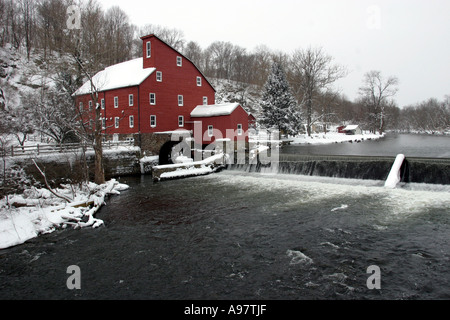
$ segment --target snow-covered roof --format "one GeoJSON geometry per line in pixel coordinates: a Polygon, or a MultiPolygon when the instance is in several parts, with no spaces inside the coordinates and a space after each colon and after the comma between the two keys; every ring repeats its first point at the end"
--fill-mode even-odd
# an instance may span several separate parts
{"type": "Polygon", "coordinates": [[[195,108],[191,113],[191,117],[209,117],[220,116],[229,115],[240,105],[237,103],[224,103],[226,104],[206,105],[200,105],[195,108]]]}
{"type": "MultiPolygon", "coordinates": [[[[143,68],[143,58],[138,58],[111,66],[96,74],[93,78],[93,82],[99,92],[120,88],[129,87],[139,85],[155,71],[155,68],[143,68]]],[[[73,95],[79,95],[88,94],[92,92],[90,81],[86,81],[73,95]]]]}
{"type": "Polygon", "coordinates": [[[347,125],[346,127],[341,130],[355,130],[360,126],[356,125],[347,125]]]}

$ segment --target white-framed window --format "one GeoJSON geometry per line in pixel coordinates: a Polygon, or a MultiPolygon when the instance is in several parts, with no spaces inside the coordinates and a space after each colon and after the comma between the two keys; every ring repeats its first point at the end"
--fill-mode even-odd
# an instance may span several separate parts
{"type": "Polygon", "coordinates": [[[92,111],[93,106],[93,102],[91,99],[89,102],[89,111],[92,111]]]}
{"type": "Polygon", "coordinates": [[[156,94],[154,93],[150,93],[149,95],[149,99],[150,105],[156,105],[156,94]]]}
{"type": "Polygon", "coordinates": [[[213,133],[214,129],[213,131],[213,127],[214,126],[210,125],[208,127],[208,136],[211,137],[213,136],[213,133]]]}
{"type": "Polygon", "coordinates": [[[129,116],[129,124],[130,128],[134,128],[134,116],[129,116]]]}
{"type": "Polygon", "coordinates": [[[178,126],[180,127],[184,127],[184,116],[178,116],[178,126]]]}
{"type": "Polygon", "coordinates": [[[176,60],[177,62],[177,66],[181,67],[182,65],[182,57],[181,56],[177,56],[176,60]]]}
{"type": "Polygon", "coordinates": [[[237,134],[240,136],[243,134],[242,125],[243,124],[238,124],[237,127],[237,134]]]}
{"type": "Polygon", "coordinates": [[[80,102],[79,105],[79,111],[82,112],[83,112],[84,106],[83,107],[83,102],[80,102]]]}
{"type": "Polygon", "coordinates": [[[149,58],[151,57],[151,43],[149,40],[146,44],[146,57],[149,58]]]}
{"type": "Polygon", "coordinates": [[[184,104],[184,100],[183,95],[178,95],[178,106],[183,106],[184,104]]]}
{"type": "Polygon", "coordinates": [[[103,97],[101,100],[101,109],[104,110],[105,108],[105,100],[103,97]]]}
{"type": "Polygon", "coordinates": [[[198,76],[197,76],[196,80],[197,84],[197,86],[202,86],[202,78],[198,76]]]}
{"type": "Polygon", "coordinates": [[[157,127],[156,126],[156,115],[151,115],[150,118],[150,126],[153,128],[157,127]]]}
{"type": "Polygon", "coordinates": [[[205,96],[203,98],[203,105],[208,105],[208,98],[209,97],[205,96]]]}
{"type": "Polygon", "coordinates": [[[161,71],[157,71],[156,74],[156,81],[158,82],[162,82],[162,73],[161,71]]]}
{"type": "Polygon", "coordinates": [[[134,104],[134,95],[133,94],[129,94],[129,106],[133,106],[134,104]]]}
{"type": "Polygon", "coordinates": [[[115,128],[119,128],[119,126],[120,118],[118,117],[116,117],[114,118],[115,128]]]}
{"type": "Polygon", "coordinates": [[[114,97],[114,108],[118,108],[119,106],[119,99],[116,95],[116,97],[114,97]]]}
{"type": "Polygon", "coordinates": [[[102,117],[101,121],[102,119],[102,129],[105,129],[106,127],[106,118],[104,117],[102,117]]]}

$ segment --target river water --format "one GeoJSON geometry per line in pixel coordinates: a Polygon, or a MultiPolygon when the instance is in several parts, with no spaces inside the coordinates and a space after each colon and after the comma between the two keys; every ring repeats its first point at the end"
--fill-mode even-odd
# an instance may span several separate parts
{"type": "Polygon", "coordinates": [[[420,157],[443,158],[450,158],[450,136],[409,134],[397,134],[389,133],[382,139],[366,141],[362,143],[336,143],[325,145],[291,145],[283,148],[282,153],[314,155],[344,155],[395,156],[398,154],[403,154],[407,157],[420,157]]]}
{"type": "Polygon", "coordinates": [[[122,178],[131,188],[111,198],[96,216],[106,222],[100,229],[62,230],[34,239],[22,245],[0,251],[0,299],[190,299],[222,300],[385,299],[450,299],[450,186],[418,184],[408,184],[393,190],[385,189],[382,181],[360,180],[257,173],[227,170],[208,176],[154,183],[150,176],[122,178]],[[65,284],[68,278],[67,267],[77,265],[81,271],[81,290],[69,290],[65,284]],[[367,282],[372,275],[366,271],[371,265],[379,268],[380,288],[369,289],[367,282]]]}

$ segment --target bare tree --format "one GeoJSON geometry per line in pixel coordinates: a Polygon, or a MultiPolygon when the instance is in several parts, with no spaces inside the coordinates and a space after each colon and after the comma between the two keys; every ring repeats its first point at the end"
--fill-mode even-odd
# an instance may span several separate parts
{"type": "Polygon", "coordinates": [[[310,137],[311,134],[312,116],[320,95],[327,90],[339,79],[343,77],[347,74],[344,68],[339,65],[332,64],[333,58],[323,52],[322,48],[310,48],[306,49],[297,49],[294,53],[291,60],[291,65],[294,77],[293,82],[296,87],[297,98],[305,104],[306,108],[307,132],[310,137]]]}
{"type": "Polygon", "coordinates": [[[105,21],[104,23],[105,37],[108,41],[107,46],[105,43],[106,51],[106,58],[104,62],[107,65],[113,65],[130,59],[132,55],[134,28],[130,23],[127,15],[119,6],[112,6],[105,14],[105,21]]]}
{"type": "Polygon", "coordinates": [[[32,46],[33,39],[34,33],[35,27],[34,29],[35,19],[35,0],[20,0],[19,2],[21,15],[22,17],[23,31],[25,40],[25,44],[27,55],[28,61],[30,58],[30,54],[32,46]]]}
{"type": "Polygon", "coordinates": [[[38,32],[36,32],[40,43],[40,47],[44,49],[44,54],[46,57],[47,51],[53,52],[51,51],[63,52],[66,41],[64,33],[66,26],[67,14],[66,16],[67,9],[70,3],[70,0],[44,0],[37,3],[37,24],[38,32]]]}
{"type": "Polygon", "coordinates": [[[407,106],[400,111],[400,128],[406,131],[427,132],[431,133],[440,132],[444,132],[450,129],[450,105],[447,97],[441,102],[434,98],[432,98],[412,106],[407,106]]]}
{"type": "Polygon", "coordinates": [[[183,54],[193,62],[197,67],[201,67],[202,69],[203,63],[203,51],[199,44],[196,42],[191,41],[184,47],[183,52],[183,54]]]}
{"type": "Polygon", "coordinates": [[[111,43],[107,43],[105,24],[106,24],[105,15],[99,3],[95,0],[89,0],[81,9],[81,13],[82,17],[81,22],[81,30],[80,48],[85,56],[89,56],[91,63],[93,69],[99,70],[106,66],[106,61],[111,43]]]}
{"type": "MultiPolygon", "coordinates": [[[[102,131],[103,131],[101,115],[101,109],[99,97],[99,92],[98,83],[95,82],[92,75],[90,74],[84,66],[82,61],[78,57],[74,57],[76,62],[80,67],[82,71],[88,79],[90,86],[90,95],[93,102],[93,106],[95,106],[94,115],[94,129],[89,126],[82,125],[82,127],[86,137],[93,135],[94,161],[95,166],[94,173],[94,182],[97,184],[101,184],[105,183],[105,175],[103,162],[103,158],[102,131]]],[[[84,122],[85,118],[82,111],[78,109],[80,112],[80,121],[84,122]]],[[[90,123],[90,117],[89,120],[90,123]]]]}
{"type": "Polygon", "coordinates": [[[373,70],[366,73],[363,80],[363,84],[359,89],[359,93],[365,106],[367,107],[369,119],[369,122],[372,128],[370,129],[373,131],[377,130],[381,134],[385,130],[385,124],[386,108],[393,102],[390,98],[394,97],[398,90],[398,77],[391,76],[386,79],[382,76],[381,72],[373,70]]]}
{"type": "Polygon", "coordinates": [[[186,41],[184,37],[184,32],[178,29],[174,28],[170,28],[158,25],[148,24],[143,27],[139,29],[140,36],[148,35],[150,34],[154,34],[166,43],[175,49],[179,51],[183,51],[186,41]]]}
{"type": "Polygon", "coordinates": [[[235,54],[239,47],[234,46],[231,42],[216,41],[211,44],[206,50],[208,56],[210,64],[209,65],[210,69],[207,69],[205,72],[212,77],[224,79],[231,80],[232,75],[232,71],[235,63],[235,54]]]}

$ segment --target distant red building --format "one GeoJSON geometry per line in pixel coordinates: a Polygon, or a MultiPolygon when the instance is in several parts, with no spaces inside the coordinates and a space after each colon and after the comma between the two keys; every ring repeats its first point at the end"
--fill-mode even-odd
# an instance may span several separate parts
{"type": "MultiPolygon", "coordinates": [[[[153,134],[181,129],[193,131],[195,121],[202,121],[203,136],[207,138],[204,142],[215,141],[208,136],[208,129],[212,125],[214,129],[223,130],[223,136],[227,129],[242,131],[242,135],[238,139],[248,139],[247,133],[248,127],[248,114],[240,107],[235,107],[231,113],[217,116],[216,112],[224,107],[220,105],[215,105],[215,89],[199,69],[185,56],[154,35],[141,37],[142,43],[143,57],[111,66],[93,76],[93,82],[99,93],[99,101],[105,138],[119,140],[144,136],[149,137],[153,134]],[[192,116],[193,109],[200,110],[203,105],[214,111],[210,117],[206,116],[199,117],[195,111],[192,116]]],[[[95,106],[91,95],[92,89],[89,80],[74,93],[77,107],[85,113],[93,113],[95,106]]]]}

